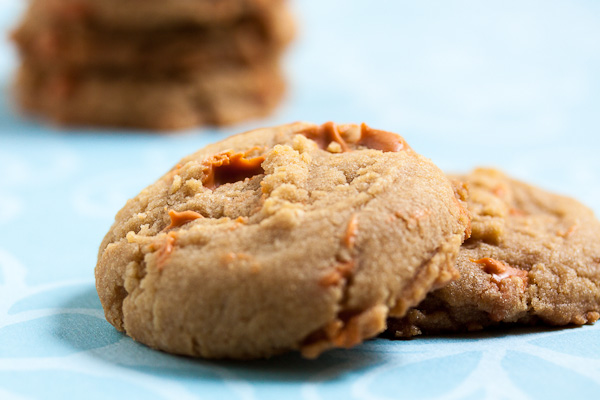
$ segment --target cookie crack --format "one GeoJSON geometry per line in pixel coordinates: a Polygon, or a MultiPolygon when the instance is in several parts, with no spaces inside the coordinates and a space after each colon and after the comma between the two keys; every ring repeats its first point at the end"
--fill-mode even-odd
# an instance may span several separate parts
{"type": "MultiPolygon", "coordinates": [[[[300,348],[303,356],[311,358],[332,347],[350,347],[360,343],[365,339],[375,336],[385,330],[387,317],[391,312],[387,304],[395,303],[394,311],[398,314],[404,315],[409,308],[415,305],[424,298],[429,290],[425,290],[419,285],[415,287],[414,282],[425,280],[431,284],[426,287],[436,287],[458,277],[454,264],[466,227],[458,225],[443,237],[442,244],[432,251],[431,255],[419,265],[420,272],[407,284],[401,294],[396,296],[392,293],[388,294],[383,304],[379,304],[359,310],[352,310],[347,308],[356,277],[360,270],[355,248],[347,249],[348,241],[343,238],[339,243],[335,258],[340,263],[334,273],[344,278],[340,280],[342,294],[337,303],[339,310],[334,320],[309,335],[303,342],[300,348]],[[348,262],[352,262],[352,268],[347,268],[348,262]]],[[[377,196],[369,192],[370,185],[361,193],[365,193],[370,197],[355,208],[352,219],[358,220],[363,211],[377,196]]],[[[386,188],[397,184],[403,177],[397,176],[387,182],[386,188]]],[[[353,225],[349,221],[348,226],[353,225]]],[[[337,279],[331,279],[334,283],[337,279]]]]}
{"type": "Polygon", "coordinates": [[[388,307],[380,304],[358,310],[346,309],[351,289],[354,285],[354,278],[356,274],[358,259],[355,250],[360,210],[352,214],[347,224],[345,235],[340,239],[335,259],[338,264],[331,275],[336,278],[330,284],[340,284],[342,293],[337,301],[338,312],[332,321],[308,335],[301,343],[300,350],[303,356],[309,358],[315,358],[325,350],[336,347],[349,348],[359,344],[366,339],[373,337],[385,330],[388,307]]]}

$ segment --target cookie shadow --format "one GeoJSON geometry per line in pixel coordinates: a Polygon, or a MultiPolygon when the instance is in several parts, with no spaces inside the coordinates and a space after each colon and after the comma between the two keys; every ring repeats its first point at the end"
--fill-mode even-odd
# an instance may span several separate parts
{"type": "Polygon", "coordinates": [[[573,325],[562,326],[536,325],[519,325],[505,324],[486,328],[481,330],[468,332],[454,332],[430,334],[405,338],[401,336],[397,338],[390,334],[381,336],[381,338],[393,342],[408,342],[412,344],[420,344],[429,343],[435,341],[447,343],[452,342],[467,341],[488,340],[519,337],[520,336],[527,336],[535,334],[574,330],[581,328],[581,326],[573,325]]]}
{"type": "Polygon", "coordinates": [[[95,288],[90,284],[86,289],[70,297],[61,307],[64,311],[71,310],[91,310],[95,320],[92,324],[89,320],[78,322],[73,326],[73,319],[62,318],[57,320],[61,332],[77,332],[63,336],[63,341],[75,351],[85,351],[86,355],[99,361],[155,378],[175,380],[192,385],[204,384],[229,383],[260,384],[265,382],[286,383],[343,379],[348,374],[353,374],[386,362],[386,353],[369,350],[369,346],[361,346],[348,350],[333,350],[325,353],[315,360],[304,359],[297,353],[291,353],[266,359],[246,361],[226,360],[206,360],[174,355],[152,349],[135,341],[118,331],[103,318],[102,309],[95,288]]]}

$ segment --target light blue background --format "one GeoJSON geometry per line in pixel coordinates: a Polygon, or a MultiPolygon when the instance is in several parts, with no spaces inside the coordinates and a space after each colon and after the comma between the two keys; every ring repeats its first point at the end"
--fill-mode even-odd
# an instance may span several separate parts
{"type": "Polygon", "coordinates": [[[377,399],[537,399],[598,397],[600,393],[600,326],[558,330],[528,330],[394,342],[378,339],[350,351],[331,351],[316,361],[304,361],[294,354],[259,362],[208,362],[175,357],[150,350],[117,333],[105,320],[92,283],[97,248],[117,209],[182,157],[209,142],[243,130],[297,120],[359,122],[403,134],[412,147],[449,171],[465,171],[477,165],[497,166],[518,177],[582,200],[598,213],[600,209],[600,2],[593,0],[566,1],[300,0],[294,2],[300,33],[285,61],[291,87],[286,101],[273,117],[221,130],[193,130],[173,135],[138,132],[57,129],[23,119],[14,112],[9,92],[12,71],[17,64],[15,52],[5,37],[24,5],[22,0],[0,0],[0,297],[0,398],[80,398],[135,397],[225,399],[377,399]]]}

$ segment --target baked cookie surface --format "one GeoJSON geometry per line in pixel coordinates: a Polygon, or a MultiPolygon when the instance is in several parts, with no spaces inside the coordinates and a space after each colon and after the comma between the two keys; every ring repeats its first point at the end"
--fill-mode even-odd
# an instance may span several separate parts
{"type": "Polygon", "coordinates": [[[298,123],[239,134],[209,146],[181,160],[177,166],[126,204],[102,243],[95,272],[97,289],[108,321],[142,343],[169,352],[211,358],[249,358],[266,357],[295,349],[312,358],[331,347],[351,347],[384,331],[387,316],[401,316],[425,297],[426,293],[456,278],[455,258],[470,220],[447,179],[430,161],[411,150],[399,135],[362,126],[298,123]]]}
{"type": "Polygon", "coordinates": [[[472,236],[462,246],[456,263],[461,277],[447,286],[429,294],[425,300],[402,319],[390,319],[388,332],[396,336],[411,336],[423,333],[475,330],[504,323],[532,323],[539,322],[554,325],[594,323],[599,318],[600,304],[600,225],[592,211],[575,200],[551,193],[510,178],[498,171],[489,169],[478,169],[467,175],[459,177],[469,188],[468,206],[472,214],[472,236]]]}

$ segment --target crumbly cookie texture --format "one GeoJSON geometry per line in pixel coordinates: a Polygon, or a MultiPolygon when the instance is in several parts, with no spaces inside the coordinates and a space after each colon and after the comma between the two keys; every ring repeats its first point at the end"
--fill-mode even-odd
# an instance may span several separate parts
{"type": "Polygon", "coordinates": [[[543,323],[551,325],[584,324],[594,323],[600,317],[600,224],[591,210],[573,199],[553,194],[510,178],[497,170],[479,169],[459,178],[469,186],[468,206],[472,214],[472,236],[463,245],[458,256],[457,267],[461,275],[459,279],[428,295],[426,299],[403,318],[390,320],[388,333],[398,337],[438,332],[475,330],[507,323],[543,323]]]}
{"type": "Polygon", "coordinates": [[[296,349],[309,359],[332,347],[351,347],[385,330],[387,316],[402,316],[430,292],[456,278],[455,260],[470,220],[448,179],[432,162],[412,151],[399,135],[352,124],[348,125],[296,123],[240,134],[211,145],[181,160],[173,169],[125,205],[101,245],[95,272],[97,289],[108,321],[140,342],[168,352],[211,358],[260,358],[296,349]]]}

